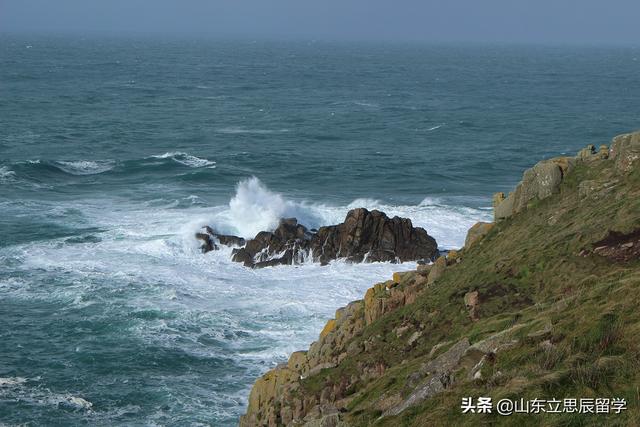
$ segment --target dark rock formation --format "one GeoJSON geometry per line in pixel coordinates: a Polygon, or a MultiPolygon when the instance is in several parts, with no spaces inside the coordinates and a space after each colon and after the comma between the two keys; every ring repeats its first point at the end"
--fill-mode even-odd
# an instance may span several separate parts
{"type": "MultiPolygon", "coordinates": [[[[413,226],[409,219],[396,217],[390,218],[382,212],[360,208],[349,211],[343,223],[336,225],[322,227],[315,232],[298,223],[295,218],[283,219],[273,232],[262,231],[242,247],[234,250],[232,259],[250,267],[262,267],[278,265],[298,264],[308,259],[325,264],[337,259],[345,259],[351,262],[400,262],[420,260],[433,260],[438,254],[436,241],[422,228],[413,226]]],[[[203,251],[215,249],[215,244],[212,237],[206,240],[207,236],[200,232],[196,237],[204,241],[203,251]]],[[[212,232],[207,235],[214,236],[221,245],[231,236],[221,236],[212,232]]],[[[233,244],[239,245],[238,241],[232,240],[233,244]]]]}
{"type": "Polygon", "coordinates": [[[246,244],[245,239],[237,236],[220,234],[215,232],[211,227],[207,226],[203,228],[205,232],[196,233],[195,237],[202,242],[201,248],[204,254],[210,251],[219,249],[216,243],[227,246],[242,246],[246,244]]]}
{"type": "Polygon", "coordinates": [[[437,254],[437,243],[423,228],[413,226],[410,219],[395,217],[389,219],[385,213],[376,210],[370,211],[363,208],[350,210],[342,224],[325,227],[321,227],[314,239],[312,247],[314,255],[321,263],[326,263],[333,259],[342,258],[355,262],[369,261],[369,262],[382,261],[400,262],[424,259],[434,259],[437,254]]]}

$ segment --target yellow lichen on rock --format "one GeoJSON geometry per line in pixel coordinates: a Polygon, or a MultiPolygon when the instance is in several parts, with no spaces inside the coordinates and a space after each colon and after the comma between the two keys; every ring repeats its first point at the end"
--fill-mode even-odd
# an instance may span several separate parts
{"type": "Polygon", "coordinates": [[[336,325],[336,320],[334,319],[330,319],[326,324],[320,334],[320,338],[323,338],[335,329],[336,325]]]}
{"type": "Polygon", "coordinates": [[[427,284],[430,285],[434,283],[444,272],[446,268],[447,264],[446,258],[444,256],[440,256],[433,265],[429,273],[427,284]]]}
{"type": "Polygon", "coordinates": [[[471,227],[468,232],[465,241],[465,249],[469,248],[475,243],[479,241],[491,231],[495,225],[495,223],[479,222],[471,227]]]}

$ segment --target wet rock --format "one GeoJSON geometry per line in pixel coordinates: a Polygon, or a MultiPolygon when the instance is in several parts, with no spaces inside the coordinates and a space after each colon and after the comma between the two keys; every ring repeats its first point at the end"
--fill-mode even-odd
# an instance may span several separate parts
{"type": "MultiPolygon", "coordinates": [[[[343,223],[337,225],[322,227],[315,233],[298,223],[295,218],[282,219],[277,228],[272,232],[262,231],[242,247],[234,250],[232,259],[250,267],[261,267],[302,263],[309,259],[325,264],[337,259],[345,259],[352,262],[400,262],[422,260],[433,260],[438,254],[436,241],[422,228],[413,226],[410,220],[397,217],[389,218],[381,211],[361,209],[350,210],[343,223]]],[[[238,245],[242,241],[234,236],[223,236],[210,232],[208,240],[205,234],[196,236],[204,240],[206,247],[214,248],[216,243],[227,245],[238,245]]]]}
{"type": "Polygon", "coordinates": [[[435,240],[422,228],[413,226],[410,219],[395,217],[389,218],[382,212],[376,210],[370,211],[363,208],[350,210],[342,224],[320,228],[313,240],[312,247],[314,255],[320,262],[325,263],[338,258],[344,258],[353,262],[395,261],[405,262],[425,259],[430,260],[434,259],[438,252],[435,240]]]}
{"type": "Polygon", "coordinates": [[[210,235],[206,233],[196,233],[195,235],[196,239],[200,240],[202,242],[200,248],[203,253],[206,253],[218,249],[210,235]]]}
{"type": "Polygon", "coordinates": [[[196,233],[195,237],[203,242],[201,248],[204,253],[219,249],[218,244],[228,246],[242,246],[246,244],[245,239],[237,236],[220,234],[216,232],[209,226],[203,227],[203,232],[196,233]]]}

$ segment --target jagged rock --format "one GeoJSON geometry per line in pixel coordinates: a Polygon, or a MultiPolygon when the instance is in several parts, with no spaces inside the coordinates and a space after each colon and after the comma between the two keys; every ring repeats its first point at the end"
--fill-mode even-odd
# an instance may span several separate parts
{"type": "Polygon", "coordinates": [[[209,226],[206,226],[202,228],[204,232],[196,233],[195,237],[203,242],[201,248],[204,253],[214,250],[218,250],[218,247],[216,243],[227,246],[242,246],[246,244],[245,239],[237,236],[220,234],[216,232],[209,226]]]}
{"type": "Polygon", "coordinates": [[[342,224],[320,228],[313,240],[312,247],[314,255],[322,264],[338,258],[343,258],[355,262],[370,261],[383,261],[400,262],[434,258],[437,254],[437,246],[435,241],[423,228],[413,227],[411,220],[397,217],[389,218],[382,212],[376,210],[370,211],[363,208],[350,210],[342,224]]]}
{"type": "Polygon", "coordinates": [[[631,171],[634,165],[640,158],[640,131],[632,133],[620,135],[614,138],[612,142],[609,157],[615,164],[615,168],[622,173],[627,173],[631,171]]]}
{"type": "Polygon", "coordinates": [[[479,222],[471,227],[467,233],[464,246],[466,250],[471,247],[475,243],[481,240],[494,227],[495,223],[479,222]]]}
{"type": "Polygon", "coordinates": [[[201,247],[200,246],[202,252],[205,253],[218,249],[210,235],[206,233],[196,233],[195,235],[196,239],[200,240],[202,242],[201,247]]]}
{"type": "MultiPolygon", "coordinates": [[[[233,251],[232,260],[250,267],[261,267],[301,263],[310,256],[315,261],[326,264],[333,260],[342,258],[352,262],[372,262],[381,261],[400,262],[422,260],[433,260],[438,254],[436,241],[422,228],[413,226],[410,220],[397,217],[389,218],[382,212],[375,210],[371,211],[362,208],[349,211],[343,223],[337,225],[322,227],[315,233],[298,223],[295,218],[282,219],[277,228],[272,232],[263,231],[259,233],[242,248],[238,248],[233,251]]],[[[237,243],[233,236],[217,236],[220,244],[237,243]]],[[[213,238],[208,240],[215,244],[213,238]]]]}

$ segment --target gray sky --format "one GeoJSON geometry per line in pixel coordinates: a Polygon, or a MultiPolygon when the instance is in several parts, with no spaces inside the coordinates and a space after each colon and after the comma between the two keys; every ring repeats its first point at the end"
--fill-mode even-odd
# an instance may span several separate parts
{"type": "Polygon", "coordinates": [[[0,32],[68,32],[89,34],[95,32],[124,33],[203,34],[227,37],[319,39],[458,41],[490,41],[560,43],[611,43],[640,44],[640,0],[225,0],[0,0],[0,32]]]}

